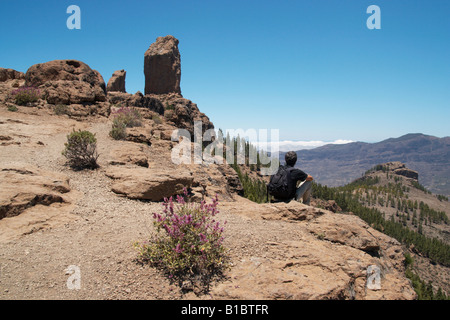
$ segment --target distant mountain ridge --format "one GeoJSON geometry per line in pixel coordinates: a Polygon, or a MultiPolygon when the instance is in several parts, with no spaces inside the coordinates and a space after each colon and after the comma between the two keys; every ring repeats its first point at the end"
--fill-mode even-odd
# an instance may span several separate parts
{"type": "MultiPolygon", "coordinates": [[[[434,193],[450,196],[450,137],[440,138],[419,133],[410,133],[397,138],[390,138],[377,143],[355,142],[341,145],[331,144],[313,149],[296,151],[298,157],[297,166],[314,177],[318,183],[330,186],[342,186],[360,177],[369,168],[378,164],[394,161],[404,162],[408,168],[419,172],[419,182],[434,193]]],[[[283,164],[285,152],[280,152],[280,159],[283,164]]]]}

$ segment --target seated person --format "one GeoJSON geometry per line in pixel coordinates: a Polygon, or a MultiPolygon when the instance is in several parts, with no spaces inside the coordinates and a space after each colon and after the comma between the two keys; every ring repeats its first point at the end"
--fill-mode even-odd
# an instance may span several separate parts
{"type": "MultiPolygon", "coordinates": [[[[283,194],[277,193],[278,194],[273,194],[277,200],[285,201],[289,201],[295,198],[295,200],[303,203],[309,205],[310,201],[312,186],[313,177],[307,174],[301,170],[293,167],[297,161],[297,155],[294,151],[289,151],[285,156],[286,166],[280,166],[279,171],[284,169],[287,173],[286,177],[287,181],[287,190],[284,191],[283,194]],[[300,181],[300,183],[297,187],[297,185],[300,181]]],[[[269,191],[270,189],[270,183],[269,185],[269,191]]]]}

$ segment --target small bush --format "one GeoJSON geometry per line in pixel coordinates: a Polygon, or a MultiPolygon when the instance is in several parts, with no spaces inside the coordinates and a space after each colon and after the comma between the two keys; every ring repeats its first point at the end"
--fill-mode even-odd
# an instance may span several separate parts
{"type": "Polygon", "coordinates": [[[200,284],[207,285],[213,275],[220,275],[229,265],[226,250],[223,245],[223,227],[213,218],[218,212],[218,198],[213,199],[211,204],[206,204],[204,200],[200,203],[185,202],[184,196],[177,196],[175,203],[172,198],[164,200],[162,213],[153,213],[155,227],[157,232],[156,236],[147,242],[134,244],[141,258],[151,264],[163,270],[173,279],[177,279],[181,282],[188,277],[191,281],[200,280],[200,284]]]}
{"type": "Polygon", "coordinates": [[[112,128],[109,134],[110,134],[111,137],[116,140],[123,140],[125,139],[127,135],[126,130],[126,125],[122,122],[114,118],[112,128]]]}
{"type": "Polygon", "coordinates": [[[165,105],[165,110],[175,110],[175,106],[172,104],[169,105],[167,101],[165,105]]]}
{"type": "Polygon", "coordinates": [[[18,111],[18,108],[14,105],[8,105],[7,108],[8,111],[14,112],[18,111]]]}
{"type": "Polygon", "coordinates": [[[114,119],[115,121],[123,123],[127,128],[138,127],[142,126],[142,116],[138,110],[134,108],[122,107],[113,113],[114,119]]]}
{"type": "Polygon", "coordinates": [[[74,131],[67,136],[67,143],[65,143],[65,148],[62,154],[68,159],[68,163],[72,168],[79,169],[84,169],[86,168],[93,169],[98,167],[97,161],[98,157],[96,146],[97,141],[95,135],[88,131],[74,131]]]}
{"type": "Polygon", "coordinates": [[[21,106],[25,106],[29,103],[33,103],[38,101],[40,97],[40,90],[34,87],[20,87],[20,88],[13,90],[11,93],[12,98],[14,99],[16,104],[21,106]]]}
{"type": "Polygon", "coordinates": [[[122,107],[113,113],[114,118],[113,119],[112,130],[111,128],[110,135],[114,140],[121,140],[125,139],[127,135],[126,132],[126,128],[138,127],[142,126],[142,116],[137,109],[125,107],[122,107]]]}

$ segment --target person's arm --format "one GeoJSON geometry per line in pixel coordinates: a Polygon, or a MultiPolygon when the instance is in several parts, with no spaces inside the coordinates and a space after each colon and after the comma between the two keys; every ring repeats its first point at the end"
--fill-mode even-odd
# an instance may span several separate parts
{"type": "Polygon", "coordinates": [[[299,169],[294,169],[291,173],[292,177],[294,181],[312,181],[313,179],[313,177],[307,174],[301,170],[299,169]]]}

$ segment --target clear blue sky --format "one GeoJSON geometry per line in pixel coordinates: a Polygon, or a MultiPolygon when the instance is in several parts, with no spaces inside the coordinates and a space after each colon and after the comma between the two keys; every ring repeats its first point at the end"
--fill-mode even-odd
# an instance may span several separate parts
{"type": "Polygon", "coordinates": [[[209,116],[218,129],[279,129],[282,140],[312,140],[333,141],[339,139],[372,142],[417,132],[443,137],[450,135],[450,0],[370,0],[307,0],[288,1],[242,0],[238,1],[192,0],[168,1],[131,0],[127,1],[0,0],[0,29],[1,35],[0,66],[25,72],[31,65],[58,59],[75,59],[83,61],[102,74],[106,83],[115,70],[127,70],[127,92],[144,91],[143,63],[145,51],[158,36],[172,35],[180,40],[182,74],[181,87],[183,96],[197,103],[201,111],[209,116]],[[70,30],[66,28],[67,8],[71,3],[81,7],[81,30],[70,30]],[[373,3],[381,8],[381,30],[368,30],[366,8],[373,3]]]}

